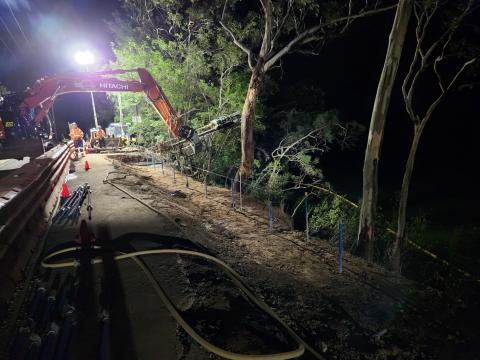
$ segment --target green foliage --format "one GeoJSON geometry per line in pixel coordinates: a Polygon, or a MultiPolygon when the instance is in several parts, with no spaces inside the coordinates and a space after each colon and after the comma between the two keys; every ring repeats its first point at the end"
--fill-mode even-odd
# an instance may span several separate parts
{"type": "MultiPolygon", "coordinates": [[[[316,192],[310,197],[311,209],[309,216],[310,226],[312,233],[330,241],[333,245],[338,245],[339,237],[339,224],[342,223],[343,243],[344,249],[351,251],[355,251],[358,229],[359,209],[347,201],[343,196],[339,195],[322,192],[316,192]]],[[[374,244],[374,257],[376,262],[386,265],[389,263],[390,257],[395,235],[391,233],[388,229],[395,228],[385,215],[382,208],[378,208],[375,221],[376,237],[376,241],[374,244]]],[[[419,218],[417,227],[410,229],[413,231],[418,231],[425,220],[419,218]]]]}
{"type": "Polygon", "coordinates": [[[346,202],[340,197],[332,195],[318,194],[314,201],[314,205],[309,215],[311,231],[331,241],[332,243],[337,244],[339,239],[339,224],[342,222],[343,242],[345,249],[352,250],[355,244],[358,227],[358,210],[346,202]]]}
{"type": "MultiPolygon", "coordinates": [[[[198,128],[217,117],[241,110],[249,77],[241,69],[241,52],[210,20],[209,10],[200,3],[180,4],[172,0],[148,1],[123,0],[124,7],[130,15],[131,32],[120,26],[118,21],[110,24],[117,37],[114,51],[117,59],[111,67],[127,68],[145,67],[152,74],[164,91],[183,123],[198,128]]],[[[132,131],[141,134],[146,144],[152,144],[169,138],[168,132],[153,108],[145,100],[143,94],[122,94],[122,101],[124,116],[132,131]]],[[[189,160],[196,166],[203,167],[206,160],[210,157],[212,169],[224,169],[226,165],[238,162],[239,156],[238,135],[217,134],[208,142],[209,146],[206,153],[189,160]]],[[[116,96],[111,99],[116,103],[116,96]]]]}
{"type": "Polygon", "coordinates": [[[372,2],[357,0],[349,1],[327,0],[322,1],[314,0],[282,0],[254,1],[238,0],[222,1],[208,1],[211,6],[212,18],[219,22],[222,21],[222,26],[240,43],[244,49],[250,49],[254,55],[253,64],[262,57],[269,63],[267,67],[269,68],[286,54],[298,51],[308,54],[318,54],[319,49],[329,40],[346,31],[352,21],[346,21],[350,16],[354,17],[368,11],[377,10],[383,1],[372,2]],[[268,37],[268,41],[264,42],[264,36],[268,37]],[[323,28],[318,24],[324,24],[323,28]]]}
{"type": "Polygon", "coordinates": [[[428,224],[427,218],[425,214],[418,214],[409,220],[407,228],[407,238],[412,239],[417,243],[421,245],[426,245],[426,241],[425,237],[428,224]]]}
{"type": "Polygon", "coordinates": [[[240,147],[240,139],[238,135],[238,130],[233,130],[225,133],[220,133],[216,134],[213,140],[212,159],[212,163],[211,167],[212,171],[216,172],[220,174],[227,174],[232,166],[240,163],[240,152],[238,151],[240,147]]]}
{"type": "MultiPolygon", "coordinates": [[[[185,114],[183,121],[197,128],[217,116],[241,110],[250,74],[244,53],[232,43],[230,35],[217,24],[222,16],[237,38],[254,51],[258,51],[263,34],[263,14],[259,3],[234,0],[228,2],[224,10],[225,1],[185,1],[181,3],[170,0],[122,0],[131,17],[130,30],[116,22],[112,27],[118,38],[114,49],[117,59],[114,66],[124,68],[146,67],[159,83],[179,114],[185,114]]],[[[324,182],[319,158],[335,144],[342,148],[352,146],[362,128],[357,123],[340,121],[338,112],[324,109],[323,92],[316,84],[296,84],[285,91],[283,99],[277,95],[281,91],[276,79],[267,74],[263,80],[262,91],[257,101],[255,125],[259,147],[252,180],[244,184],[244,189],[258,198],[279,201],[294,198],[294,194],[307,184],[324,182]],[[274,105],[267,104],[269,99],[276,99],[274,105]]],[[[288,13],[282,26],[273,30],[279,32],[275,39],[275,50],[279,49],[300,32],[318,21],[318,15],[335,17],[347,8],[336,0],[323,4],[313,0],[273,2],[274,19],[282,19],[288,13]]],[[[187,160],[195,167],[206,168],[225,175],[240,163],[240,140],[238,128],[222,133],[217,133],[207,141],[208,149],[200,154],[187,160]]],[[[144,135],[146,144],[168,137],[158,117],[139,94],[122,95],[125,116],[132,129],[144,135]],[[140,114],[142,121],[133,123],[135,116],[140,114]]],[[[334,232],[341,216],[347,226],[345,231],[353,237],[356,218],[342,204],[334,203],[334,209],[327,211],[327,204],[321,205],[310,215],[315,218],[315,229],[334,232]]],[[[219,183],[223,180],[209,178],[219,183]]],[[[274,22],[277,27],[281,22],[274,22]]]]}
{"type": "Polygon", "coordinates": [[[267,134],[271,137],[273,133],[279,142],[267,157],[265,163],[258,161],[254,163],[255,167],[254,179],[247,189],[254,195],[264,199],[279,201],[287,196],[286,191],[303,188],[307,184],[323,182],[323,175],[320,165],[320,158],[330,150],[330,146],[335,143],[350,143],[355,136],[349,129],[353,128],[354,123],[342,124],[336,111],[313,112],[308,113],[295,110],[290,110],[269,115],[279,125],[267,134]]]}

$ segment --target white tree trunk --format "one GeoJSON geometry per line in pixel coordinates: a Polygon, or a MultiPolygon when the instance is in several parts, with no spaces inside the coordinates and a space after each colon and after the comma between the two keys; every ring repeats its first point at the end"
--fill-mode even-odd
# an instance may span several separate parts
{"type": "Polygon", "coordinates": [[[254,154],[254,142],[253,135],[255,116],[255,106],[257,98],[262,82],[264,76],[264,72],[258,64],[254,70],[253,70],[249,84],[241,116],[241,156],[242,154],[240,170],[243,179],[247,179],[252,173],[254,154]]]}
{"type": "Polygon", "coordinates": [[[407,160],[403,177],[399,203],[399,209],[397,223],[397,229],[394,247],[390,264],[393,270],[400,273],[401,263],[401,254],[404,247],[406,235],[405,233],[406,227],[406,215],[409,192],[411,177],[413,171],[415,158],[419,143],[426,121],[424,121],[419,125],[415,125],[414,130],[414,137],[410,148],[409,155],[407,160]]]}
{"type": "Polygon", "coordinates": [[[372,114],[366,151],[365,155],[363,171],[363,189],[359,223],[359,228],[357,240],[357,249],[359,254],[367,257],[368,262],[373,262],[374,250],[374,224],[376,211],[378,188],[378,165],[386,118],[390,102],[391,94],[395,79],[411,14],[413,4],[413,0],[400,0],[398,4],[396,14],[390,34],[388,47],[383,69],[378,86],[372,114]]]}

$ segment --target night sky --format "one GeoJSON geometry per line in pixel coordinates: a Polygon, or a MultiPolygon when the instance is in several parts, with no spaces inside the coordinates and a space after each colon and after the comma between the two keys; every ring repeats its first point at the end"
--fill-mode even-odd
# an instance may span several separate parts
{"type": "MultiPolygon", "coordinates": [[[[12,89],[21,93],[24,89],[42,76],[80,70],[73,57],[76,50],[89,49],[95,53],[97,64],[102,65],[114,59],[110,44],[113,39],[106,22],[111,19],[112,12],[119,7],[118,1],[100,0],[63,1],[41,0],[8,0],[20,26],[19,28],[4,0],[0,0],[0,15],[13,36],[12,38],[0,21],[0,40],[1,54],[0,81],[12,89]]],[[[77,122],[85,131],[94,125],[89,93],[63,95],[58,98],[54,107],[59,133],[64,135],[67,131],[67,122],[77,122]]],[[[105,102],[106,95],[102,93],[95,93],[95,98],[98,103],[105,102]]]]}
{"type": "MultiPolygon", "coordinates": [[[[453,93],[438,107],[425,130],[417,154],[410,192],[409,206],[414,209],[421,209],[434,221],[455,225],[480,222],[480,214],[477,205],[480,200],[480,192],[477,187],[480,181],[476,168],[480,153],[478,142],[480,131],[480,85],[470,90],[453,93]]],[[[312,82],[320,85],[325,93],[327,107],[339,109],[341,117],[345,120],[355,120],[368,127],[378,82],[385,57],[388,38],[394,14],[390,13],[356,23],[345,37],[337,39],[326,46],[319,57],[291,56],[285,61],[282,80],[283,84],[312,82]]],[[[413,127],[404,107],[401,91],[401,83],[397,80],[392,96],[385,133],[380,166],[380,203],[390,208],[400,190],[404,167],[413,133],[413,127]]],[[[348,194],[357,201],[361,195],[363,158],[367,137],[365,133],[356,152],[335,152],[335,156],[327,156],[324,162],[326,176],[339,191],[348,194]]],[[[413,33],[411,27],[404,54],[412,53],[413,33]]],[[[403,75],[408,64],[402,61],[397,75],[403,75]]]]}
{"type": "Polygon", "coordinates": [[[99,63],[104,63],[113,58],[110,46],[112,38],[105,20],[109,18],[112,12],[118,5],[116,1],[102,0],[61,1],[43,0],[8,0],[25,36],[21,32],[4,1],[0,0],[0,15],[15,40],[9,34],[0,22],[0,38],[6,45],[0,42],[2,66],[0,70],[0,79],[14,90],[22,90],[36,79],[46,74],[58,73],[77,69],[72,56],[76,50],[83,48],[94,49],[99,63]]]}
{"type": "MultiPolygon", "coordinates": [[[[15,42],[0,21],[0,82],[19,92],[41,76],[68,71],[76,69],[71,57],[76,48],[86,47],[95,49],[100,60],[103,64],[114,57],[110,49],[112,37],[105,22],[120,5],[114,0],[49,1],[45,0],[8,0],[27,39],[22,34],[4,1],[0,0],[0,16],[9,29],[15,42]]],[[[480,179],[474,176],[479,159],[478,140],[480,133],[480,90],[478,86],[472,90],[459,92],[450,96],[436,112],[427,127],[419,149],[411,188],[412,204],[425,208],[435,208],[439,219],[456,223],[478,221],[479,212],[475,206],[480,197],[477,187],[480,179]]],[[[278,71],[272,75],[281,78],[280,85],[310,82],[320,86],[326,94],[326,107],[338,109],[344,120],[355,120],[368,126],[377,84],[383,63],[389,33],[393,16],[392,12],[372,19],[358,21],[344,38],[337,39],[323,49],[320,56],[289,55],[285,60],[282,74],[278,71]]],[[[402,172],[412,134],[411,124],[404,109],[397,82],[389,114],[380,169],[380,185],[384,191],[382,201],[389,202],[400,187],[402,172]]],[[[357,200],[361,190],[361,173],[366,137],[366,133],[358,150],[346,153],[333,152],[324,162],[326,176],[333,185],[357,200]]],[[[92,116],[88,94],[65,95],[56,105],[58,120],[88,122],[92,116]]],[[[403,62],[399,74],[406,69],[403,62]]]]}

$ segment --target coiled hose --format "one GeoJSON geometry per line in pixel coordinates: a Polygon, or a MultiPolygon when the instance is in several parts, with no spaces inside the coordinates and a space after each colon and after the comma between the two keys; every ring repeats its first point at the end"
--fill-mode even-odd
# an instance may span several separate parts
{"type": "MultiPolygon", "coordinates": [[[[113,258],[117,261],[128,259],[132,259],[141,269],[144,272],[167,309],[181,327],[201,346],[208,351],[227,359],[236,360],[280,360],[296,358],[302,355],[307,348],[317,359],[323,359],[323,357],[298,336],[280,317],[261,300],[256,297],[247,287],[243,282],[239,274],[223,261],[213,256],[201,252],[182,249],[152,249],[119,254],[113,258]],[[282,325],[282,326],[297,344],[297,348],[291,351],[279,353],[260,355],[251,355],[235,353],[221,348],[209,342],[203,338],[184,320],[151,272],[137,256],[155,255],[153,254],[177,254],[203,258],[215,262],[227,274],[236,286],[241,289],[248,298],[262,310],[282,325]]],[[[82,247],[72,247],[57,251],[47,255],[41,262],[42,267],[54,269],[73,267],[78,265],[78,261],[70,261],[58,263],[51,263],[47,260],[59,255],[80,250],[82,247]]],[[[100,259],[94,259],[92,264],[97,264],[103,261],[100,259]]],[[[98,246],[93,246],[94,249],[102,249],[98,246]]]]}

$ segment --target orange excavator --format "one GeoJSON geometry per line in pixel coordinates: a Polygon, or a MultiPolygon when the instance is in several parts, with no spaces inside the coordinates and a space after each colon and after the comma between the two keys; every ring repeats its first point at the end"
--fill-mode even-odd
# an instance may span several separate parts
{"type": "Polygon", "coordinates": [[[27,90],[27,95],[20,104],[20,113],[24,117],[31,113],[33,109],[40,108],[33,120],[37,125],[43,120],[52,106],[57,96],[68,93],[81,92],[144,92],[153,107],[161,117],[168,129],[172,138],[168,145],[170,147],[189,143],[194,152],[201,150],[201,142],[200,138],[215,131],[237,125],[240,119],[239,113],[221,117],[198,129],[193,128],[183,124],[171,105],[162,89],[147,70],[143,68],[124,70],[120,69],[95,72],[86,72],[48,77],[37,80],[33,86],[27,90]],[[112,76],[136,72],[140,80],[126,80],[118,79],[112,76]]]}

